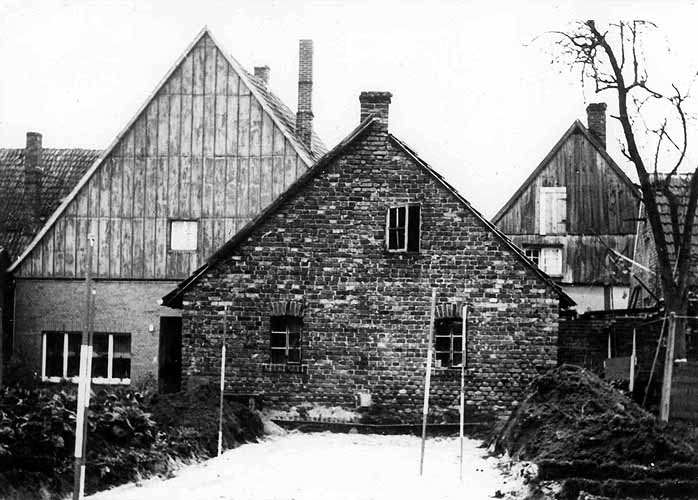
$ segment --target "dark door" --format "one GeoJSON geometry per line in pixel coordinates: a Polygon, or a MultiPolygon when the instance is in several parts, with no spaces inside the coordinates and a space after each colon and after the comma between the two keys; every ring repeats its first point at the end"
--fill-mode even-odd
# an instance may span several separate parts
{"type": "Polygon", "coordinates": [[[182,321],[180,317],[160,317],[159,357],[159,372],[158,377],[159,391],[163,393],[179,392],[181,388],[181,372],[182,366],[181,353],[182,349],[181,344],[181,339],[182,321]]]}

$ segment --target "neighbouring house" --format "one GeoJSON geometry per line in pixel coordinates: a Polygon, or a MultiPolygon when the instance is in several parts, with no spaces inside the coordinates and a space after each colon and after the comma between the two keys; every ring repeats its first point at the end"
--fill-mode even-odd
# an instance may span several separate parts
{"type": "Polygon", "coordinates": [[[8,270],[13,260],[19,256],[40,230],[52,212],[56,210],[78,181],[101,154],[100,150],[43,148],[41,133],[27,132],[25,148],[0,148],[0,351],[2,355],[0,362],[0,379],[2,375],[2,362],[7,362],[13,350],[13,280],[8,270]]]}
{"type": "MultiPolygon", "coordinates": [[[[298,112],[294,113],[269,90],[269,67],[257,67],[252,75],[220,47],[208,29],[204,29],[181,55],[139,111],[105,151],[82,153],[88,160],[60,185],[67,188],[52,205],[42,205],[44,219],[12,247],[13,263],[9,268],[13,281],[14,318],[12,332],[14,350],[48,382],[75,379],[79,363],[79,346],[85,308],[85,276],[88,236],[94,240],[91,267],[95,290],[93,379],[96,383],[121,384],[156,376],[163,391],[179,390],[181,368],[180,311],[159,305],[160,298],[194,270],[301,175],[327,150],[312,130],[312,41],[300,41],[298,112]]],[[[37,189],[33,183],[54,183],[48,164],[54,153],[39,146],[33,154],[36,168],[24,171],[30,189],[37,189]]],[[[31,194],[22,198],[36,200],[38,195],[31,194]]]]}
{"type": "Polygon", "coordinates": [[[543,270],[559,282],[563,288],[577,303],[577,311],[615,309],[626,308],[628,301],[629,275],[618,254],[630,258],[633,253],[640,198],[639,190],[606,152],[606,104],[594,103],[587,106],[588,128],[577,119],[521,186],[493,218],[493,223],[513,240],[543,270]]]}
{"type": "Polygon", "coordinates": [[[229,393],[254,395],[265,405],[292,418],[304,407],[310,415],[331,415],[351,419],[359,406],[409,423],[420,419],[433,289],[437,293],[431,407],[435,419],[457,418],[463,341],[467,356],[466,401],[468,418],[504,417],[516,406],[532,378],[556,364],[559,310],[574,303],[558,285],[402,141],[388,131],[390,92],[362,92],[359,126],[250,223],[214,253],[207,262],[162,299],[165,305],[183,309],[183,378],[189,388],[219,381],[222,341],[227,345],[225,385],[229,393]],[[462,305],[468,305],[467,336],[463,338],[462,305]]]}

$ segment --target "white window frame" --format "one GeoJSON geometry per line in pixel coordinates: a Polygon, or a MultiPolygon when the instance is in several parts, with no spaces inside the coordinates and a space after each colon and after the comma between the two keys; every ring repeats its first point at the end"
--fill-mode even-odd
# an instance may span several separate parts
{"type": "MultiPolygon", "coordinates": [[[[68,360],[69,334],[74,334],[79,332],[63,332],[63,353],[62,376],[46,376],[47,347],[47,334],[60,334],[60,331],[44,331],[42,334],[42,351],[41,374],[41,380],[45,382],[58,383],[65,381],[69,381],[73,383],[78,383],[79,376],[67,377],[68,360]]],[[[127,332],[96,332],[108,335],[108,340],[107,377],[92,377],[92,382],[96,384],[109,385],[129,385],[131,382],[131,378],[113,378],[114,339],[114,335],[122,335],[127,333],[131,339],[131,334],[127,332]]]]}
{"type": "MultiPolygon", "coordinates": [[[[169,222],[168,247],[169,251],[174,252],[194,252],[198,251],[199,243],[199,221],[196,219],[171,219],[169,222]],[[194,233],[194,245],[192,249],[191,245],[185,247],[183,246],[173,247],[174,240],[173,238],[175,233],[174,228],[176,224],[193,224],[195,229],[194,233]]],[[[191,231],[185,231],[185,235],[188,234],[191,238],[191,231]]]]}
{"type": "Polygon", "coordinates": [[[449,353],[449,359],[447,367],[442,365],[435,367],[438,369],[450,369],[461,368],[464,360],[463,357],[463,344],[464,340],[462,326],[463,318],[459,318],[436,318],[434,326],[434,336],[433,343],[435,364],[441,361],[438,358],[437,354],[442,353],[449,353]],[[438,334],[436,330],[436,322],[443,320],[454,321],[461,321],[461,328],[456,332],[451,329],[448,335],[438,334]],[[445,338],[449,338],[449,350],[436,350],[437,337],[445,338]],[[454,338],[461,338],[461,351],[455,351],[454,346],[454,338]],[[456,365],[453,360],[455,354],[461,354],[461,362],[456,365]]]}
{"type": "Polygon", "coordinates": [[[527,258],[532,261],[535,265],[539,267],[540,259],[540,247],[524,247],[524,253],[527,258]]]}
{"type": "Polygon", "coordinates": [[[550,234],[565,234],[567,230],[567,194],[565,185],[560,187],[541,187],[539,193],[539,234],[543,235],[550,234]],[[545,210],[548,204],[550,204],[549,210],[545,210]],[[549,213],[550,220],[546,217],[549,213]]]}
{"type": "MultiPolygon", "coordinates": [[[[421,252],[422,213],[422,208],[420,204],[416,203],[408,203],[400,205],[389,206],[386,213],[385,234],[385,247],[387,251],[392,253],[405,252],[421,252]],[[401,209],[405,211],[405,219],[404,236],[401,247],[397,248],[390,248],[390,214],[392,210],[399,210],[401,209]],[[409,233],[410,225],[409,207],[419,207],[419,220],[417,221],[418,227],[417,250],[408,250],[409,233]]],[[[396,220],[400,219],[397,215],[396,211],[396,220]]]]}

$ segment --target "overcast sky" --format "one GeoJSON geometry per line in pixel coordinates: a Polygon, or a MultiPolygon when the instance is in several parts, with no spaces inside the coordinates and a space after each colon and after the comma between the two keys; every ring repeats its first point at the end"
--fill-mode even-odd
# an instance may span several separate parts
{"type": "MultiPolygon", "coordinates": [[[[688,1],[484,2],[417,0],[385,1],[239,1],[58,1],[2,0],[0,16],[0,147],[23,147],[26,130],[42,132],[45,147],[72,147],[107,148],[202,27],[207,24],[220,44],[246,68],[267,64],[271,69],[271,87],[292,109],[296,109],[298,38],[314,39],[314,95],[315,129],[331,148],[359,122],[358,94],[367,89],[392,91],[390,130],[414,148],[481,211],[492,217],[577,117],[586,123],[585,104],[605,99],[613,113],[612,95],[597,96],[580,88],[578,73],[551,63],[551,41],[544,36],[534,39],[548,30],[563,29],[573,20],[650,19],[659,25],[672,50],[661,52],[661,74],[686,84],[698,68],[698,5],[688,1]]],[[[617,143],[620,129],[609,119],[609,152],[624,167],[617,143]]]]}

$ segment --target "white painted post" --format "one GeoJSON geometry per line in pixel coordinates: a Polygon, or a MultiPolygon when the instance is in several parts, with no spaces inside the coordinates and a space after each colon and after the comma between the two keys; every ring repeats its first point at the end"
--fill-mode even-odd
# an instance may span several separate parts
{"type": "Polygon", "coordinates": [[[225,377],[226,353],[226,340],[227,318],[227,305],[224,306],[223,327],[223,331],[221,353],[221,363],[220,386],[219,415],[218,444],[218,456],[222,455],[222,441],[223,419],[225,377]]]}
{"type": "Polygon", "coordinates": [[[676,316],[674,312],[671,312],[669,318],[669,325],[665,357],[664,376],[663,375],[660,409],[660,420],[664,421],[668,421],[670,416],[670,409],[671,389],[673,372],[674,358],[674,351],[676,324],[676,316]]]}
{"type": "Polygon", "coordinates": [[[420,464],[420,476],[423,475],[423,469],[425,446],[429,397],[433,347],[433,334],[435,318],[436,289],[432,289],[430,323],[428,329],[428,337],[427,354],[426,369],[423,411],[422,434],[420,464]]]}
{"type": "Polygon", "coordinates": [[[92,357],[92,340],[94,296],[95,292],[92,287],[91,276],[91,267],[94,241],[94,237],[90,235],[88,239],[85,276],[86,293],[85,316],[85,324],[82,334],[82,339],[80,351],[79,379],[77,397],[77,408],[74,458],[74,477],[73,500],[80,500],[84,497],[85,479],[85,465],[87,422],[87,411],[89,407],[92,357]]]}
{"type": "Polygon", "coordinates": [[[463,474],[463,455],[464,427],[465,393],[464,379],[466,363],[467,326],[467,305],[464,305],[462,312],[462,344],[461,363],[460,386],[460,413],[459,432],[460,442],[459,465],[459,478],[462,482],[463,474]]]}
{"type": "Polygon", "coordinates": [[[634,390],[635,373],[636,353],[636,330],[634,327],[633,331],[632,350],[630,362],[629,385],[629,390],[631,394],[634,390]]]}

